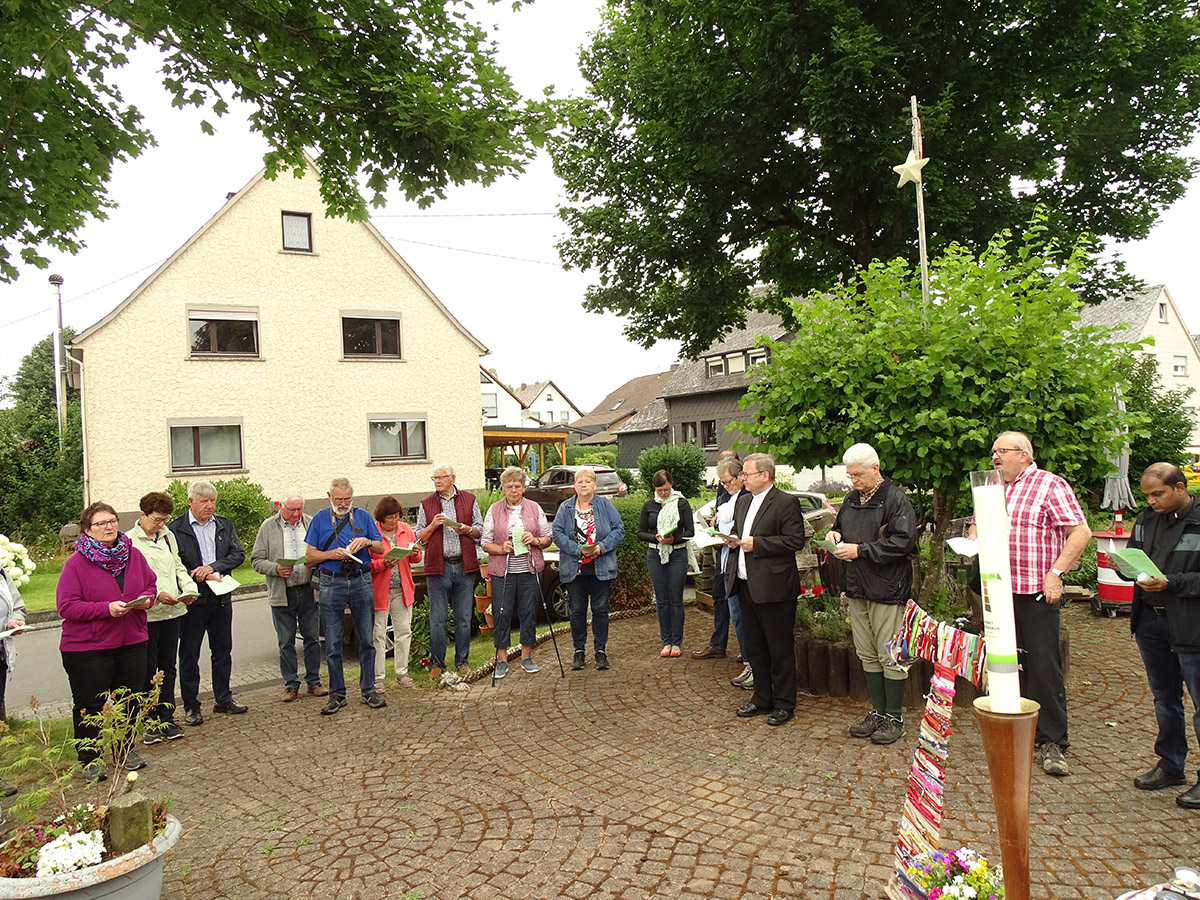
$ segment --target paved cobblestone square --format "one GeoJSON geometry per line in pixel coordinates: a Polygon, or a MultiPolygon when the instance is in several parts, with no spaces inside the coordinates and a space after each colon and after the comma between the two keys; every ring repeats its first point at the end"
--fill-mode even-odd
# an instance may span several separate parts
{"type": "MultiPolygon", "coordinates": [[[[493,687],[483,678],[464,694],[387,690],[388,708],[374,711],[354,701],[333,717],[321,717],[315,697],[280,704],[277,687],[239,693],[252,711],[241,717],[211,716],[183,740],[146,748],[148,788],[172,792],[185,834],[168,858],[164,897],[252,900],[417,898],[593,898],[607,900],[678,897],[844,900],[879,897],[888,875],[906,774],[915,746],[915,719],[906,738],[886,748],[850,738],[845,728],[863,714],[859,703],[801,695],[795,721],[779,729],[732,715],[747,695],[727,683],[741,668],[733,661],[660,660],[654,616],[614,621],[610,641],[611,669],[575,671],[560,679],[551,645],[539,647],[540,674],[514,673],[493,687]]],[[[1070,778],[1054,779],[1035,773],[1031,808],[1034,897],[1108,899],[1126,889],[1157,882],[1176,865],[1200,862],[1200,815],[1175,807],[1173,791],[1136,792],[1130,779],[1153,764],[1153,707],[1126,619],[1096,619],[1078,604],[1064,613],[1072,632],[1070,778]]],[[[983,751],[972,713],[956,708],[950,750],[943,845],[969,845],[999,859],[983,751]]],[[[712,618],[689,608],[684,650],[704,644],[712,618]]]]}

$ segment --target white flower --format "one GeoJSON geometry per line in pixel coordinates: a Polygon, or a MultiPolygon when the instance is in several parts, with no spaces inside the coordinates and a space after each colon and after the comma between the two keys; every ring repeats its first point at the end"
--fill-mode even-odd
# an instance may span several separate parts
{"type": "Polygon", "coordinates": [[[37,877],[44,877],[68,872],[96,865],[102,861],[104,850],[103,833],[99,830],[88,832],[82,832],[63,834],[43,846],[38,853],[37,870],[37,877]]]}
{"type": "Polygon", "coordinates": [[[11,541],[7,536],[0,534],[0,563],[10,576],[18,587],[28,582],[29,576],[36,569],[36,565],[23,545],[11,541]]]}

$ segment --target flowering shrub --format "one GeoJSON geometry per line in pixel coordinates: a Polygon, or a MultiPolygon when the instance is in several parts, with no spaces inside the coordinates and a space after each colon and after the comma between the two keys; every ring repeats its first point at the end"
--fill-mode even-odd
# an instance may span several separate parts
{"type": "Polygon", "coordinates": [[[24,545],[12,541],[6,536],[0,533],[0,566],[8,572],[14,583],[19,588],[27,584],[36,566],[24,545]]]}
{"type": "Polygon", "coordinates": [[[908,869],[908,876],[926,892],[928,900],[1004,900],[1003,876],[1000,867],[992,867],[985,858],[966,848],[961,848],[952,852],[934,851],[917,857],[908,869]]]}
{"type": "Polygon", "coordinates": [[[37,870],[37,878],[56,875],[95,865],[101,862],[105,851],[103,833],[100,829],[88,832],[65,833],[44,845],[38,853],[37,870]]]}

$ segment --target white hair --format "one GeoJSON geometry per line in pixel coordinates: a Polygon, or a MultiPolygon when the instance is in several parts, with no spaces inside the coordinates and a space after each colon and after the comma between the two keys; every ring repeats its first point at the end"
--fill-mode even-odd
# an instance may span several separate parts
{"type": "Polygon", "coordinates": [[[281,506],[282,506],[293,500],[299,500],[304,501],[305,499],[304,495],[296,488],[288,488],[279,500],[281,506]]]}
{"type": "Polygon", "coordinates": [[[197,481],[189,483],[188,494],[188,501],[199,498],[214,498],[218,495],[215,487],[211,482],[205,481],[197,481]]]}
{"type": "Polygon", "coordinates": [[[330,486],[330,492],[338,488],[343,488],[353,490],[352,486],[348,478],[341,476],[332,479],[330,486]]]}
{"type": "Polygon", "coordinates": [[[1032,461],[1034,454],[1032,444],[1027,435],[1021,432],[1015,431],[1006,431],[1001,433],[997,437],[997,441],[1006,438],[1011,440],[1015,448],[1025,453],[1032,461]]]}
{"type": "Polygon", "coordinates": [[[843,464],[848,467],[852,465],[858,465],[868,468],[879,464],[879,458],[875,449],[869,444],[860,442],[853,445],[843,454],[843,464]]]}
{"type": "Polygon", "coordinates": [[[456,474],[453,466],[448,463],[439,463],[434,466],[432,473],[436,473],[440,471],[444,472],[447,475],[452,477],[456,474]]]}

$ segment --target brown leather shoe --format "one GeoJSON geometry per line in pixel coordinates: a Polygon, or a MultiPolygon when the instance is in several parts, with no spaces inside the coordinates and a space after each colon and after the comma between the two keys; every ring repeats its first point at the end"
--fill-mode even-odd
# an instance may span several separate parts
{"type": "Polygon", "coordinates": [[[319,682],[308,686],[308,693],[313,696],[322,697],[329,695],[329,689],[319,682]]]}
{"type": "Polygon", "coordinates": [[[725,658],[727,652],[707,644],[703,649],[691,652],[691,657],[698,660],[711,659],[716,659],[725,658]]]}
{"type": "Polygon", "coordinates": [[[442,668],[436,666],[430,669],[430,678],[435,681],[439,680],[442,674],[442,668]]]}
{"type": "Polygon", "coordinates": [[[296,700],[298,696],[298,689],[293,687],[287,687],[282,691],[281,701],[287,703],[292,702],[296,700]]]}

